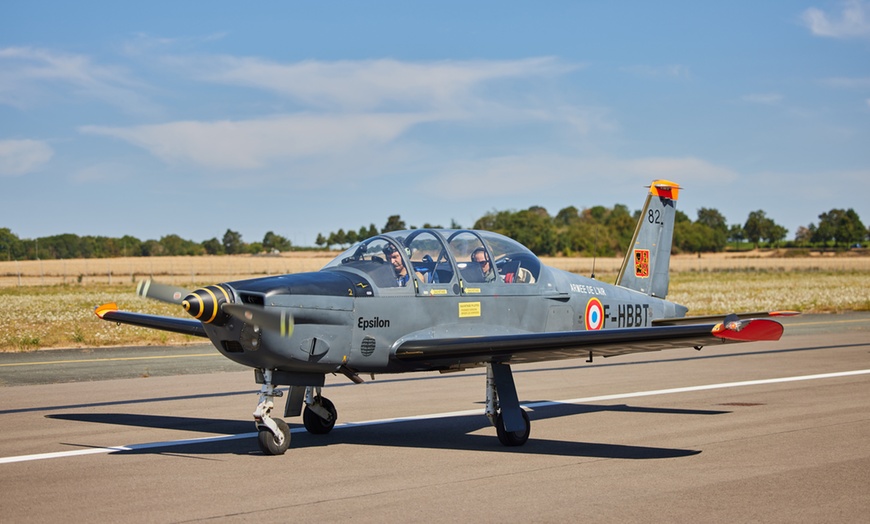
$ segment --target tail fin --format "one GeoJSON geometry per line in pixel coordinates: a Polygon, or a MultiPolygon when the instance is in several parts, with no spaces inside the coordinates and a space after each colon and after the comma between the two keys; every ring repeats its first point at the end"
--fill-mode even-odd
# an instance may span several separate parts
{"type": "Polygon", "coordinates": [[[617,285],[638,291],[654,297],[663,298],[667,295],[669,283],[669,265],[672,243],[677,199],[680,185],[666,180],[657,180],[652,183],[632,240],[616,280],[617,285]]]}

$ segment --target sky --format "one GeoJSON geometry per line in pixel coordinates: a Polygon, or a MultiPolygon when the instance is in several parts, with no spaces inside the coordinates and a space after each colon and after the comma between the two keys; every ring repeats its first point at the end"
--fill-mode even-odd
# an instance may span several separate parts
{"type": "Polygon", "coordinates": [[[623,205],[639,210],[651,180],[668,179],[683,186],[677,207],[694,220],[700,207],[718,209],[730,224],[743,224],[751,211],[761,210],[793,235],[831,209],[854,209],[868,226],[870,217],[870,1],[687,2],[487,1],[162,2],[3,0],[0,11],[0,224],[22,238],[72,234],[155,239],[171,234],[199,242],[237,230],[246,242],[259,242],[269,230],[299,245],[313,245],[318,233],[385,224],[389,215],[399,214],[408,226],[459,224],[467,228],[488,212],[543,206],[554,216],[562,208],[623,205]]]}

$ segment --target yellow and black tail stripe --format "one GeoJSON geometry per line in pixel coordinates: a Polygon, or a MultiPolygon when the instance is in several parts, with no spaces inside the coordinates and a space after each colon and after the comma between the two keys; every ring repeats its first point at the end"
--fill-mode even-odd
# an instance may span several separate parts
{"type": "Polygon", "coordinates": [[[221,311],[221,307],[225,304],[232,303],[230,295],[224,287],[217,285],[213,285],[198,289],[189,294],[182,302],[182,306],[187,313],[204,323],[212,323],[220,325],[229,317],[221,311]]]}

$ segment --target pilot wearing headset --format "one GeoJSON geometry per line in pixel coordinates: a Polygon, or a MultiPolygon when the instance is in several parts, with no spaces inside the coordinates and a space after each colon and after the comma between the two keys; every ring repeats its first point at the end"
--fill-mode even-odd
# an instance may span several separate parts
{"type": "Polygon", "coordinates": [[[484,247],[479,247],[473,251],[471,255],[471,261],[480,265],[486,283],[496,282],[497,276],[493,267],[490,261],[488,253],[484,247]]]}
{"type": "MultiPolygon", "coordinates": [[[[410,275],[399,251],[393,244],[387,244],[383,251],[393,269],[398,286],[405,287],[410,280],[410,275]]],[[[417,278],[421,281],[426,282],[422,274],[417,271],[417,278]]]]}

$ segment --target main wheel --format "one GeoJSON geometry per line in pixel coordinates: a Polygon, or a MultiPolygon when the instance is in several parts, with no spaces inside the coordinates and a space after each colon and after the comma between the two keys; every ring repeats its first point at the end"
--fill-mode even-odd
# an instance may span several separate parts
{"type": "Polygon", "coordinates": [[[260,429],[258,435],[258,442],[260,450],[267,455],[282,455],[289,447],[291,437],[289,427],[282,419],[276,418],[273,419],[283,436],[283,441],[279,444],[277,436],[269,430],[265,428],[260,429]]]}
{"type": "Polygon", "coordinates": [[[503,416],[500,411],[496,420],[496,429],[498,438],[501,443],[506,446],[521,446],[527,441],[530,435],[530,420],[527,413],[521,409],[521,413],[525,424],[525,429],[522,431],[509,432],[505,430],[504,425],[503,416]]]}
{"type": "Polygon", "coordinates": [[[323,408],[327,410],[331,416],[329,420],[323,418],[315,412],[306,406],[303,415],[303,422],[307,431],[313,434],[325,434],[330,432],[333,428],[337,419],[337,411],[333,403],[328,399],[324,397],[319,397],[318,400],[323,408]]]}

